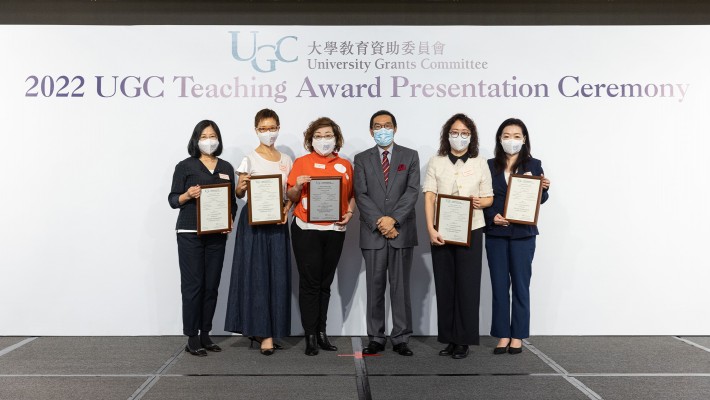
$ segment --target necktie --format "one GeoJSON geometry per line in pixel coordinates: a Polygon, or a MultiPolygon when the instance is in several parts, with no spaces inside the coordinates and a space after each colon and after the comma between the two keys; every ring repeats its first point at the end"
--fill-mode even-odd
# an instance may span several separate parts
{"type": "Polygon", "coordinates": [[[382,154],[383,158],[382,159],[382,166],[384,177],[384,181],[387,186],[388,181],[390,166],[389,161],[387,155],[388,157],[389,152],[385,150],[382,154]]]}

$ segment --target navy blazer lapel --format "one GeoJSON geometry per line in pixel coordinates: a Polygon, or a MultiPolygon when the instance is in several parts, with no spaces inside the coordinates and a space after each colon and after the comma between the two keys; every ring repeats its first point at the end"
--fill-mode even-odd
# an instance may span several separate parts
{"type": "Polygon", "coordinates": [[[382,169],[382,165],[378,148],[377,145],[370,150],[370,159],[372,163],[373,167],[373,172],[382,189],[382,191],[386,193],[386,186],[384,180],[384,175],[382,169]]]}
{"type": "MultiPolygon", "coordinates": [[[[401,149],[402,148],[393,143],[392,149],[392,153],[390,165],[390,170],[387,187],[387,193],[394,186],[394,182],[398,174],[398,166],[400,165],[400,161],[402,158],[401,149]]],[[[384,175],[383,180],[384,182],[384,175]]]]}

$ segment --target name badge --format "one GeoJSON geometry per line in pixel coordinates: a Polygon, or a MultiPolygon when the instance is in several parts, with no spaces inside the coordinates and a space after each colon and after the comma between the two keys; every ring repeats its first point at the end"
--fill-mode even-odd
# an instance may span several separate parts
{"type": "Polygon", "coordinates": [[[226,180],[230,180],[230,179],[229,175],[221,173],[219,173],[219,177],[222,179],[226,180]]]}
{"type": "Polygon", "coordinates": [[[323,164],[315,163],[314,166],[315,168],[322,169],[326,169],[326,168],[325,164],[323,164]]]}

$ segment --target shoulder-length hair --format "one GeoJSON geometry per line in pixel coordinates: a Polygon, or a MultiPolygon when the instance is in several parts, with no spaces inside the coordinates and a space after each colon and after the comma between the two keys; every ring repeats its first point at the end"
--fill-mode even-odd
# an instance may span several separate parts
{"type": "Polygon", "coordinates": [[[439,157],[447,155],[451,152],[451,146],[449,140],[449,132],[456,121],[459,121],[463,123],[471,133],[471,140],[469,144],[467,152],[470,157],[474,158],[478,156],[479,152],[479,143],[477,129],[475,124],[472,119],[465,114],[461,113],[457,113],[448,119],[442,127],[440,135],[440,146],[438,152],[439,157]]]}
{"type": "Polygon", "coordinates": [[[519,153],[516,161],[511,169],[512,173],[521,173],[520,169],[528,160],[532,158],[530,140],[527,128],[521,119],[514,118],[508,118],[498,128],[495,139],[496,142],[494,154],[494,166],[497,173],[500,173],[506,170],[507,164],[507,156],[501,144],[501,139],[504,129],[509,126],[517,126],[521,128],[524,139],[524,143],[519,153]]]}
{"type": "Polygon", "coordinates": [[[221,134],[219,129],[216,123],[210,120],[203,120],[198,122],[194,129],[191,137],[187,147],[188,152],[190,156],[194,157],[199,158],[201,154],[198,143],[201,135],[202,131],[208,127],[212,127],[216,133],[219,144],[213,155],[218,157],[222,152],[223,148],[223,144],[221,134]]]}
{"type": "Polygon", "coordinates": [[[341,149],[344,144],[344,140],[341,129],[337,123],[328,117],[320,117],[310,123],[304,132],[304,140],[303,145],[306,150],[310,152],[314,151],[312,144],[313,137],[316,130],[325,127],[331,127],[336,140],[335,148],[333,152],[336,153],[341,149]]]}

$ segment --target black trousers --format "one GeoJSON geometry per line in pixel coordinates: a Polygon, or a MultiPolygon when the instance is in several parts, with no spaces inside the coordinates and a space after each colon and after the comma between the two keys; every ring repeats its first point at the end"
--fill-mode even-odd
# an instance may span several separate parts
{"type": "Polygon", "coordinates": [[[471,245],[467,247],[454,245],[432,246],[431,250],[437,300],[438,326],[438,341],[442,343],[453,343],[463,345],[478,345],[480,340],[479,335],[479,315],[481,272],[482,268],[483,228],[471,231],[471,245]]]}
{"type": "Polygon", "coordinates": [[[201,331],[206,333],[212,330],[212,320],[215,312],[227,238],[227,234],[211,234],[199,236],[195,233],[178,233],[177,238],[179,261],[181,276],[182,310],[183,322],[183,333],[188,336],[195,336],[201,331]]]}
{"type": "Polygon", "coordinates": [[[318,332],[325,332],[329,302],[331,291],[330,287],[333,281],[336,269],[342,250],[346,232],[309,230],[302,230],[294,221],[291,225],[292,239],[292,245],[299,273],[299,304],[302,324],[306,335],[312,335],[318,332]]]}

